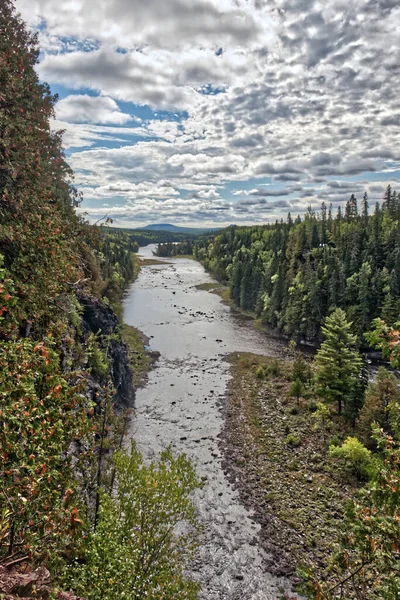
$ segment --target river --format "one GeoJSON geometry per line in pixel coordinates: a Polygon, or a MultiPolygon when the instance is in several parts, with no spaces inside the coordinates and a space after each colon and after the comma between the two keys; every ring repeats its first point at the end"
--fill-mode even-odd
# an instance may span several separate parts
{"type": "MultiPolygon", "coordinates": [[[[200,595],[201,600],[279,600],[282,596],[281,588],[290,589],[290,583],[267,572],[264,566],[266,557],[258,542],[259,525],[254,522],[251,515],[241,504],[237,493],[224,475],[218,441],[223,425],[222,407],[229,378],[229,365],[224,359],[227,354],[244,351],[273,356],[282,356],[283,344],[252,328],[249,322],[225,305],[216,294],[196,289],[196,285],[213,281],[200,264],[191,259],[162,259],[165,264],[143,267],[136,282],[130,287],[124,301],[124,322],[136,327],[149,337],[151,349],[161,353],[155,369],[150,372],[146,386],[136,392],[136,416],[131,424],[129,435],[135,439],[142,454],[148,459],[156,457],[162,449],[170,445],[176,453],[185,452],[195,463],[198,474],[206,483],[203,489],[197,491],[195,501],[200,518],[205,525],[200,551],[193,567],[193,576],[201,582],[202,588],[200,595]]],[[[139,249],[139,254],[145,258],[151,258],[154,245],[139,249]]]]}

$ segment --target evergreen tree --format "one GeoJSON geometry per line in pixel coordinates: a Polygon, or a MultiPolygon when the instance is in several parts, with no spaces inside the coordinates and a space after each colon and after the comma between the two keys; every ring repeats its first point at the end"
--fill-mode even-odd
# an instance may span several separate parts
{"type": "Polygon", "coordinates": [[[352,323],[347,321],[345,312],[341,309],[336,309],[326,320],[325,325],[322,329],[325,338],[316,356],[315,362],[317,367],[316,381],[318,394],[329,402],[337,402],[338,414],[342,414],[342,408],[349,398],[361,366],[360,356],[355,347],[357,337],[351,333],[352,323]]]}

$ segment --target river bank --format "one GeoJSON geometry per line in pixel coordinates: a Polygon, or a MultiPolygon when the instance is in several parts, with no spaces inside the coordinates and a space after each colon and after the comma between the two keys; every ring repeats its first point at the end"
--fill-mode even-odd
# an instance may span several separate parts
{"type": "Polygon", "coordinates": [[[343,515],[344,504],[359,484],[338,462],[329,457],[327,450],[329,443],[336,436],[345,434],[343,426],[333,420],[324,431],[318,427],[313,415],[316,400],[307,394],[299,400],[290,396],[292,364],[290,360],[276,360],[253,354],[235,353],[230,356],[232,378],[228,385],[224,411],[225,421],[220,440],[220,447],[224,454],[223,467],[227,476],[239,492],[240,498],[246,508],[254,511],[254,517],[261,527],[259,534],[262,546],[271,557],[268,567],[272,572],[296,578],[296,570],[311,566],[321,576],[333,546],[338,539],[338,525],[343,515]],[[266,378],[258,378],[256,372],[262,366],[266,378]]]}

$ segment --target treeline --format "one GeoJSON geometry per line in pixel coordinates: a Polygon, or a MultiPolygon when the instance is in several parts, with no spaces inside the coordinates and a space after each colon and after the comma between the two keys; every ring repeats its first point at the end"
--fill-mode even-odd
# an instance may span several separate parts
{"type": "Polygon", "coordinates": [[[389,326],[397,320],[400,310],[400,196],[388,185],[382,204],[376,203],[373,214],[369,214],[368,198],[365,193],[360,208],[354,194],[347,202],[343,214],[340,206],[335,217],[323,202],[318,214],[310,209],[302,220],[299,216],[294,220],[288,215],[287,220],[268,225],[252,227],[230,227],[212,238],[198,240],[192,252],[216,278],[229,283],[231,296],[236,305],[246,310],[253,311],[269,326],[292,337],[307,339],[319,339],[323,320],[336,306],[344,309],[360,339],[374,318],[382,317],[389,326]]]}
{"type": "Polygon", "coordinates": [[[177,243],[169,242],[163,243],[159,243],[156,250],[156,256],[163,257],[169,257],[187,255],[192,255],[195,244],[195,240],[185,240],[177,243]]]}
{"type": "Polygon", "coordinates": [[[196,239],[197,234],[186,233],[165,231],[166,230],[137,230],[123,229],[123,231],[128,234],[130,238],[140,246],[145,246],[151,244],[157,243],[181,242],[190,239],[196,239]]]}
{"type": "MultiPolygon", "coordinates": [[[[88,598],[120,599],[150,597],[153,592],[163,597],[196,598],[198,587],[183,575],[191,551],[195,526],[190,491],[199,484],[189,461],[164,453],[160,466],[145,467],[134,447],[130,454],[119,452],[113,464],[110,459],[111,451],[121,445],[126,419],[116,419],[113,409],[117,389],[129,384],[128,360],[117,318],[109,304],[117,302],[125,285],[135,276],[137,242],[124,232],[91,226],[75,213],[80,199],[63,152],[61,133],[50,130],[56,99],[46,84],[40,84],[34,67],[40,54],[36,36],[29,33],[10,0],[0,2],[0,565],[9,569],[18,564],[31,569],[46,563],[62,584],[88,598]],[[129,493],[115,496],[111,492],[119,481],[129,481],[129,493]],[[184,537],[176,534],[176,524],[183,518],[191,525],[184,537]],[[169,504],[164,511],[160,496],[169,504]]],[[[1,571],[0,596],[10,593],[1,571]]],[[[45,597],[62,597],[46,587],[45,597]]]]}
{"type": "Polygon", "coordinates": [[[100,297],[106,296],[112,303],[120,298],[122,292],[129,282],[133,281],[136,277],[139,269],[138,260],[135,255],[139,248],[139,244],[127,231],[102,227],[100,234],[100,243],[96,253],[96,260],[99,265],[101,277],[103,281],[102,287],[99,291],[100,297]]]}

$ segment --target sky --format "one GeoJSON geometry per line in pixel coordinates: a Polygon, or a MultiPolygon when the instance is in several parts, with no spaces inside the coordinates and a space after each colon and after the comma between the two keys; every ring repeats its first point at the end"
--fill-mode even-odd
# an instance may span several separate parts
{"type": "Polygon", "coordinates": [[[16,7],[30,27],[38,31],[41,48],[38,76],[59,96],[53,128],[65,130],[64,143],[69,163],[75,172],[76,184],[84,195],[81,209],[92,223],[108,215],[118,227],[134,227],[156,222],[195,226],[224,226],[232,224],[260,224],[304,213],[310,206],[317,211],[323,201],[335,209],[354,193],[360,201],[366,190],[372,209],[389,183],[400,191],[400,2],[396,0],[16,0],[16,7]]]}

